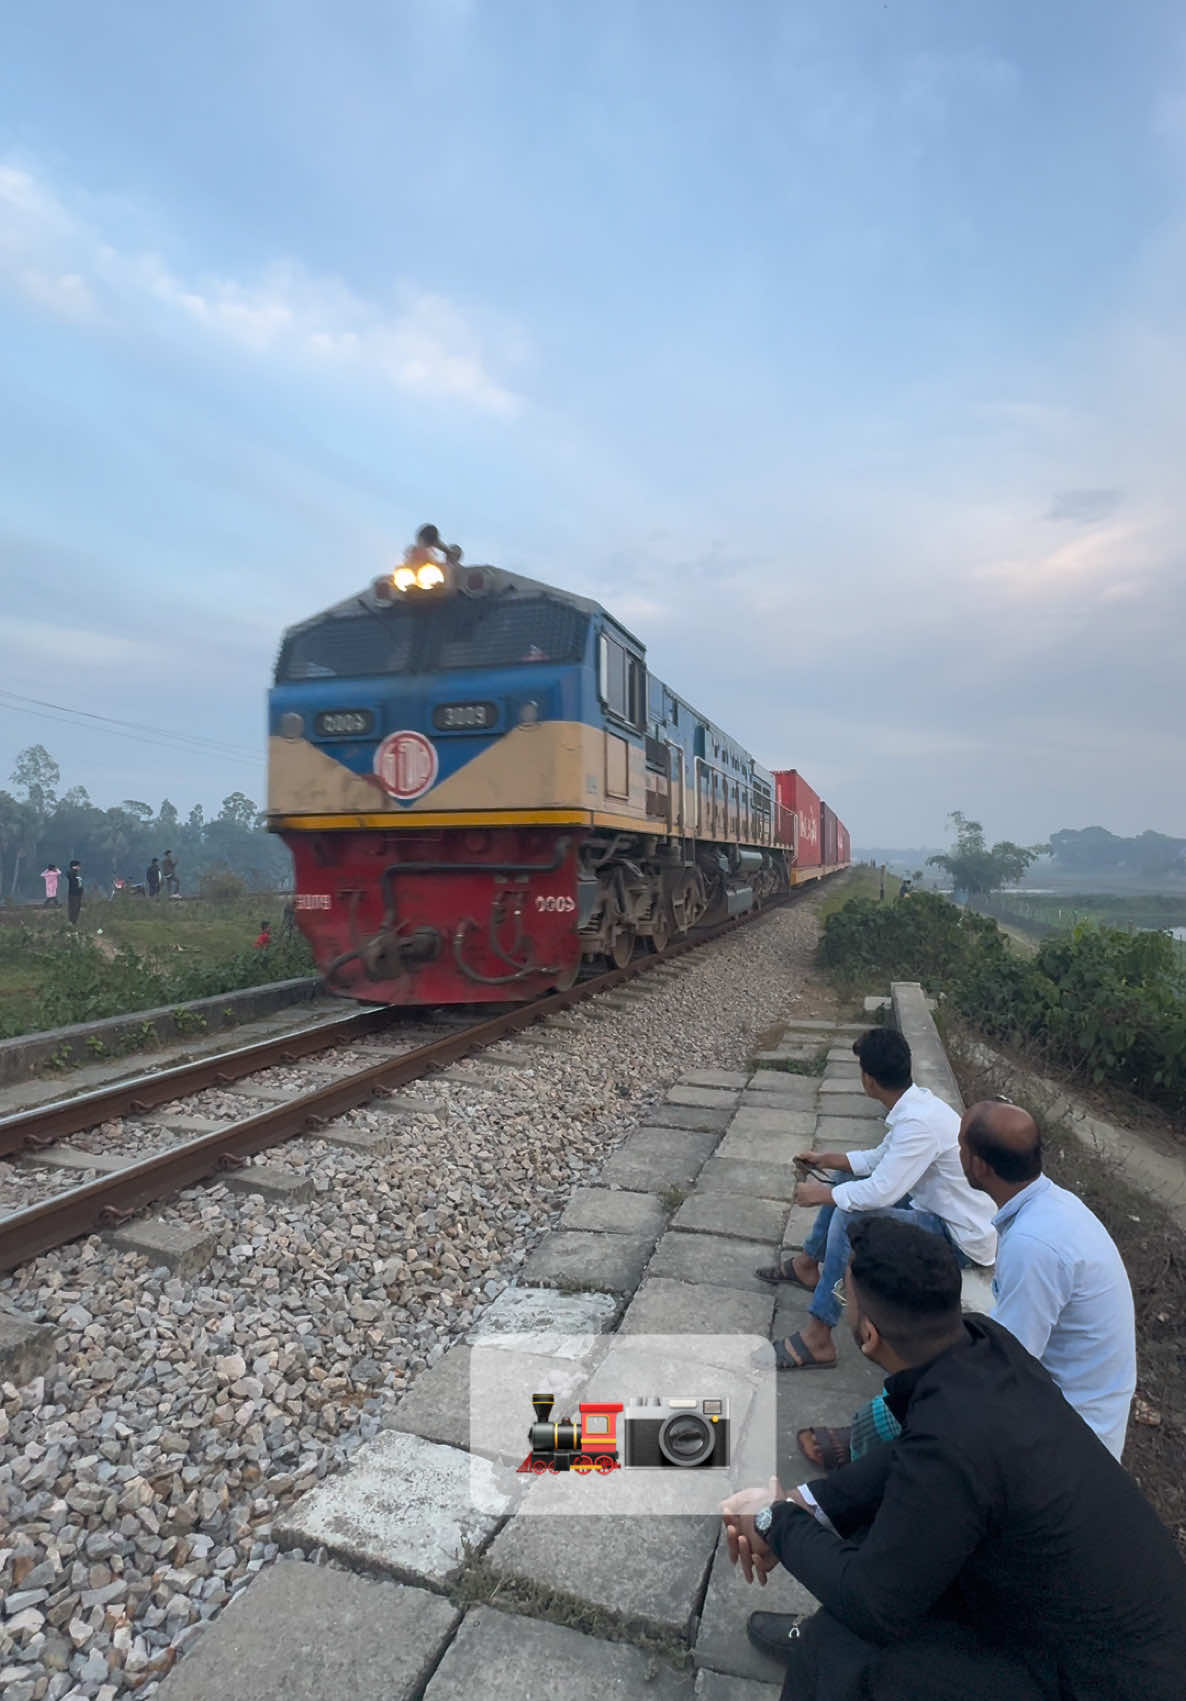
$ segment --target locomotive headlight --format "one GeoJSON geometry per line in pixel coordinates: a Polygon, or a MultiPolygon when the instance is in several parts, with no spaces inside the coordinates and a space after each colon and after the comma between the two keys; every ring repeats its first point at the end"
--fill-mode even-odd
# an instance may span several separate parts
{"type": "Polygon", "coordinates": [[[414,576],[416,585],[423,590],[435,589],[445,584],[445,573],[441,566],[433,562],[428,562],[419,567],[414,576]]]}
{"type": "Polygon", "coordinates": [[[417,583],[417,571],[408,565],[401,565],[395,569],[393,576],[393,582],[397,590],[406,592],[417,583]]]}

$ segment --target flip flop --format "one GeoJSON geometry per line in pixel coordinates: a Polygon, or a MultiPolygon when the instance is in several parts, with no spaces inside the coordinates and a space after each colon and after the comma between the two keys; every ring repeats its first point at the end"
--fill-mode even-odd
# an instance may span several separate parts
{"type": "Polygon", "coordinates": [[[787,1338],[786,1342],[779,1340],[772,1343],[778,1370],[806,1370],[835,1368],[838,1360],[823,1361],[817,1360],[804,1342],[801,1333],[797,1332],[787,1338]]]}
{"type": "Polygon", "coordinates": [[[772,1285],[787,1283],[810,1293],[815,1293],[815,1286],[808,1284],[802,1280],[790,1265],[781,1262],[776,1265],[761,1267],[754,1272],[758,1278],[772,1285]]]}
{"type": "Polygon", "coordinates": [[[810,1427],[797,1432],[797,1443],[802,1454],[813,1467],[829,1472],[838,1469],[851,1461],[851,1428],[810,1427]],[[804,1437],[811,1437],[819,1454],[819,1460],[813,1459],[804,1444],[804,1437]]]}

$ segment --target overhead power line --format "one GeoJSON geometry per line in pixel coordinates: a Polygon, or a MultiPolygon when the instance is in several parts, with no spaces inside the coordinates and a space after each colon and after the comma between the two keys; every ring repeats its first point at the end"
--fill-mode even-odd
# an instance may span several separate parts
{"type": "Polygon", "coordinates": [[[0,688],[0,708],[88,730],[102,730],[112,736],[135,742],[226,760],[250,763],[254,766],[264,766],[264,755],[200,736],[132,721],[127,721],[11,692],[0,688]]]}

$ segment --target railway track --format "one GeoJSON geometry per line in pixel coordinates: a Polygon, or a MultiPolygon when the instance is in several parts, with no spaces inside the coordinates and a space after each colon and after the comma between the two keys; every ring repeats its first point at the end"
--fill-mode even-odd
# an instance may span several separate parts
{"type": "MultiPolygon", "coordinates": [[[[624,985],[769,913],[777,904],[711,928],[696,930],[658,954],[650,954],[559,992],[475,1022],[432,1042],[395,1055],[237,1121],[122,1167],[0,1218],[0,1272],[11,1270],[42,1253],[99,1230],[121,1226],[146,1206],[226,1171],[239,1168],[260,1151],[298,1137],[314,1137],[330,1121],[558,1013],[624,985]]],[[[357,1012],[348,1017],[118,1084],[0,1120],[0,1156],[32,1158],[66,1137],[121,1117],[140,1115],[203,1090],[230,1085],[273,1066],[301,1061],[354,1039],[382,1032],[407,1012],[388,1008],[357,1012]]]]}

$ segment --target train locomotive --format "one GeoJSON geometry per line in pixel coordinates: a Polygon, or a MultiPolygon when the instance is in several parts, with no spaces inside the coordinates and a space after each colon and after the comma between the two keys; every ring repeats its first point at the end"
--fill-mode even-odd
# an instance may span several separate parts
{"type": "Polygon", "coordinates": [[[645,645],[598,603],[492,565],[463,565],[462,552],[426,525],[393,573],[284,633],[269,699],[268,825],[285,839],[294,859],[296,915],[330,991],[369,1002],[418,1005],[524,1000],[573,984],[585,962],[598,959],[623,967],[637,949],[657,949],[699,924],[743,914],[802,882],[829,874],[849,862],[846,830],[794,771],[768,772],[738,743],[647,669],[645,645]]]}

